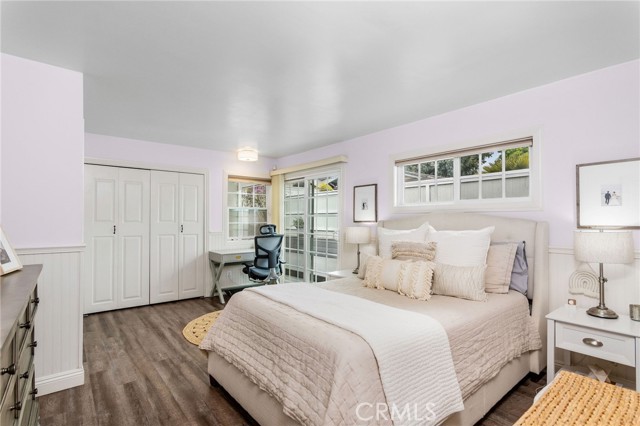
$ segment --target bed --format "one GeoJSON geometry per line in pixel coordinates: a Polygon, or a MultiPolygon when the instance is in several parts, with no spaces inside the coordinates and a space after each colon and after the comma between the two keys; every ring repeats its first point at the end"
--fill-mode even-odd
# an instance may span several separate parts
{"type": "MultiPolygon", "coordinates": [[[[361,337],[345,330],[336,331],[335,323],[346,309],[326,303],[327,319],[316,313],[315,317],[299,307],[295,308],[287,304],[287,294],[269,297],[254,290],[230,303],[214,328],[219,340],[225,333],[231,336],[239,330],[252,336],[240,342],[231,340],[227,347],[208,347],[208,370],[212,385],[220,385],[262,425],[326,424],[394,424],[391,419],[367,416],[344,420],[341,405],[354,406],[358,399],[372,402],[364,409],[374,409],[376,401],[384,400],[389,387],[375,384],[382,380],[383,359],[377,360],[361,337]],[[333,376],[335,367],[323,365],[327,357],[349,364],[350,373],[333,376]],[[309,362],[309,354],[296,354],[299,349],[318,353],[316,362],[309,362]],[[285,362],[277,356],[278,350],[294,357],[285,362]],[[301,384],[311,389],[305,393],[296,388],[301,384]],[[262,371],[254,371],[254,362],[262,365],[262,371]],[[341,361],[346,352],[353,361],[341,361]],[[246,358],[246,362],[235,360],[233,356],[246,358]]],[[[491,241],[525,241],[529,269],[527,298],[512,290],[506,295],[490,295],[485,303],[435,295],[427,302],[413,300],[392,292],[365,288],[357,277],[323,283],[322,290],[344,294],[345,304],[372,303],[384,306],[391,318],[397,314],[397,322],[413,323],[416,315],[426,314],[440,323],[448,336],[451,347],[450,357],[454,365],[464,409],[447,416],[442,423],[450,425],[471,425],[478,421],[512,388],[530,372],[539,373],[546,365],[546,329],[544,321],[548,303],[548,228],[544,222],[467,213],[433,213],[380,222],[379,227],[400,230],[417,228],[425,222],[439,230],[468,230],[494,226],[491,241]],[[501,344],[489,344],[499,335],[506,336],[501,344]],[[522,317],[515,322],[510,314],[522,317]],[[524,328],[529,334],[522,336],[524,328]]],[[[287,286],[275,286],[282,288],[282,292],[305,290],[303,286],[287,290],[287,286]]],[[[310,287],[311,297],[317,297],[310,287]]]]}

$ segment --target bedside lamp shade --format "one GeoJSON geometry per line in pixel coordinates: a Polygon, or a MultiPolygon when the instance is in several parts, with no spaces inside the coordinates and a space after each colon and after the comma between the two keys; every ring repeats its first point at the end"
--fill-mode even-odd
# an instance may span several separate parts
{"type": "Polygon", "coordinates": [[[368,244],[370,241],[370,231],[368,227],[346,227],[345,237],[346,243],[353,244],[368,244]]]}
{"type": "Polygon", "coordinates": [[[631,232],[598,232],[576,231],[574,235],[574,256],[579,261],[591,263],[599,263],[599,305],[591,308],[586,312],[590,315],[601,318],[614,319],[619,317],[613,310],[606,308],[604,298],[604,285],[607,281],[603,272],[603,264],[624,264],[633,262],[634,257],[633,246],[633,240],[631,232]]]}
{"type": "Polygon", "coordinates": [[[633,262],[634,257],[633,246],[633,240],[631,232],[598,232],[576,231],[574,241],[574,254],[576,259],[583,262],[610,264],[625,264],[633,262]]]}

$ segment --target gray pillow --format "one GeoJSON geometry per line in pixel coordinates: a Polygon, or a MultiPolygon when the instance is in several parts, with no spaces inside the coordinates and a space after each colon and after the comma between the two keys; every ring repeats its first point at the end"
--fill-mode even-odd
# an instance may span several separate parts
{"type": "Polygon", "coordinates": [[[509,288],[517,291],[526,296],[528,288],[528,265],[526,257],[525,242],[523,241],[518,243],[514,264],[511,276],[511,282],[509,288]]]}

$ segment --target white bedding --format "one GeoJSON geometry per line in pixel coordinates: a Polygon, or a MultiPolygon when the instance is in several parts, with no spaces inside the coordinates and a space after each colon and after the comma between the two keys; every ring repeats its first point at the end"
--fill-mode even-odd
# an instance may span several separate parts
{"type": "MultiPolygon", "coordinates": [[[[390,420],[373,417],[366,408],[356,413],[358,404],[386,402],[375,357],[370,347],[360,337],[326,322],[308,316],[288,306],[275,302],[253,292],[245,291],[234,296],[202,345],[203,349],[213,350],[234,365],[262,389],[276,398],[283,406],[286,414],[304,424],[391,424],[390,420]]],[[[540,347],[540,340],[528,312],[527,300],[521,294],[490,295],[488,303],[476,302],[435,295],[429,302],[412,300],[390,291],[362,288],[360,279],[350,278],[323,284],[325,288],[365,298],[404,310],[427,314],[440,322],[448,334],[455,369],[463,396],[467,396],[496,374],[504,364],[523,353],[540,347]]]]}
{"type": "MultiPolygon", "coordinates": [[[[408,416],[403,425],[437,424],[452,413],[463,409],[462,399],[453,364],[447,336],[441,325],[429,316],[391,307],[346,294],[325,289],[313,284],[297,283],[249,289],[270,299],[356,334],[364,339],[370,346],[376,359],[387,406],[392,409],[416,411],[414,416],[408,416]]],[[[316,389],[302,389],[313,393],[316,389]]]]}

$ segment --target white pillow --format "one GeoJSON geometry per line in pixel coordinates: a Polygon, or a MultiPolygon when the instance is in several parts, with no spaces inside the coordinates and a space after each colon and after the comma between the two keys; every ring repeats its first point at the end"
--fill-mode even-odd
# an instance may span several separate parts
{"type": "Polygon", "coordinates": [[[463,267],[437,263],[436,262],[433,274],[432,292],[435,294],[455,297],[477,301],[487,301],[487,295],[485,291],[485,285],[484,278],[486,266],[484,265],[479,266],[463,267]]]}
{"type": "Polygon", "coordinates": [[[432,229],[428,234],[427,240],[432,241],[437,243],[435,262],[445,264],[457,266],[482,266],[486,264],[487,253],[489,248],[491,235],[495,228],[492,226],[478,230],[448,231],[437,231],[432,229]]]}
{"type": "Polygon", "coordinates": [[[378,255],[383,258],[392,258],[391,246],[394,241],[414,241],[425,242],[429,228],[429,223],[425,223],[418,228],[407,230],[398,230],[388,229],[381,227],[377,228],[378,248],[378,255]]]}

